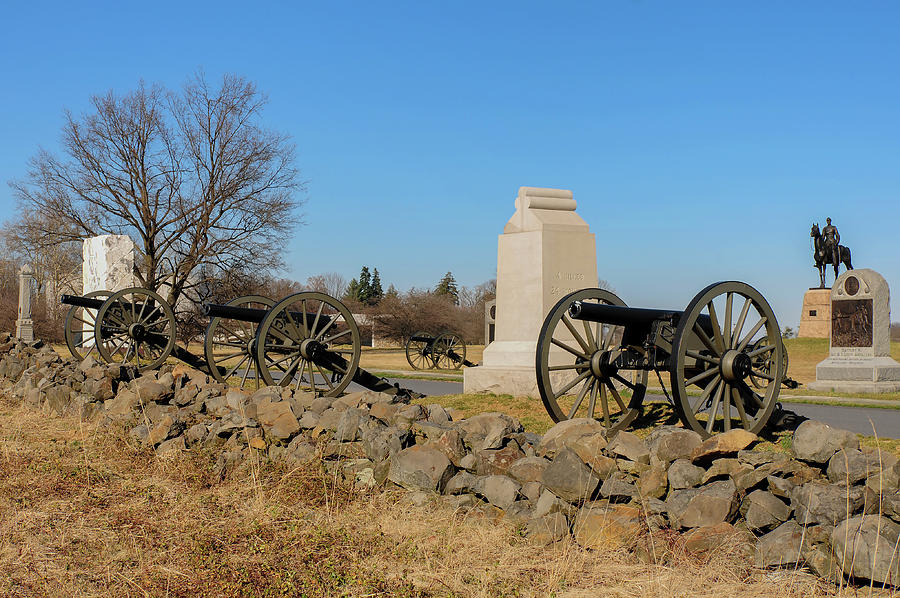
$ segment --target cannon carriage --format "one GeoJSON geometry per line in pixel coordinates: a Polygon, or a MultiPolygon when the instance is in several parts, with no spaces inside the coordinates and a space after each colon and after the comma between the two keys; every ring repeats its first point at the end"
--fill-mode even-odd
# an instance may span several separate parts
{"type": "Polygon", "coordinates": [[[599,418],[609,430],[618,430],[630,425],[642,412],[650,371],[654,373],[684,425],[705,437],[740,427],[757,434],[766,424],[775,409],[782,384],[793,382],[786,378],[787,358],[774,312],[758,290],[740,281],[713,283],[696,295],[683,311],[628,307],[616,294],[600,289],[583,289],[563,297],[550,311],[542,326],[536,352],[537,384],[544,405],[554,422],[579,417],[599,418]],[[668,372],[670,397],[660,372],[668,372]]]}
{"type": "Polygon", "coordinates": [[[147,289],[133,287],[113,293],[103,291],[83,296],[64,295],[60,301],[71,306],[66,321],[65,339],[72,355],[81,360],[93,351],[106,363],[129,363],[144,371],[158,368],[172,356],[224,383],[236,383],[241,387],[272,385],[286,386],[324,396],[339,396],[353,381],[371,390],[413,398],[420,395],[359,368],[361,349],[359,330],[350,312],[340,301],[322,293],[304,292],[288,296],[279,301],[255,295],[236,298],[226,304],[204,304],[204,312],[210,319],[204,339],[204,356],[198,356],[176,344],[176,320],[171,306],[159,294],[147,289]]]}
{"type": "Polygon", "coordinates": [[[463,366],[472,367],[476,365],[466,359],[466,343],[462,337],[452,332],[444,332],[435,336],[429,333],[420,331],[410,336],[405,345],[405,352],[407,360],[411,367],[416,370],[429,369],[437,369],[454,370],[463,366]]]}

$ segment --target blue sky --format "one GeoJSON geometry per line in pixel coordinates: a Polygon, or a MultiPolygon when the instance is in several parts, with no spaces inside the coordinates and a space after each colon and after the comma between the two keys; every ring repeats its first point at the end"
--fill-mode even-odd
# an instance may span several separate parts
{"type": "MultiPolygon", "coordinates": [[[[811,223],[831,216],[853,253],[854,266],[878,269],[895,288],[892,319],[899,320],[900,264],[896,231],[900,222],[900,4],[887,2],[621,2],[344,2],[16,3],[4,8],[0,52],[4,86],[0,95],[0,181],[21,177],[37,147],[57,150],[63,110],[84,111],[92,94],[133,89],[141,78],[176,88],[199,67],[213,80],[226,71],[245,75],[270,95],[265,124],[292,135],[308,190],[305,221],[290,245],[287,276],[300,280],[330,270],[353,278],[366,263],[399,288],[433,286],[448,269],[461,284],[475,285],[495,276],[497,236],[510,216],[518,186],[572,188],[581,214],[597,237],[598,271],[630,305],[677,308],[710,282],[737,278],[753,284],[771,301],[782,325],[797,326],[804,290],[817,284],[808,235],[811,223]]],[[[0,186],[0,221],[12,217],[16,204],[6,185],[0,186]]]]}

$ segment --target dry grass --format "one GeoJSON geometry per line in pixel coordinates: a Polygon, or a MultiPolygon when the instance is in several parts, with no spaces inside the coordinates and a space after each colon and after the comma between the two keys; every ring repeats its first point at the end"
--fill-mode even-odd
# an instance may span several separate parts
{"type": "Polygon", "coordinates": [[[508,596],[756,596],[779,597],[835,595],[836,589],[802,572],[767,572],[754,570],[739,552],[724,549],[703,557],[686,555],[676,535],[662,533],[653,540],[651,565],[622,550],[587,551],[568,540],[547,548],[525,541],[516,528],[485,509],[483,516],[463,516],[438,503],[414,507],[403,492],[354,495],[318,469],[290,470],[254,459],[221,482],[211,474],[215,455],[189,453],[163,458],[134,444],[123,430],[100,430],[70,418],[48,417],[15,405],[0,399],[0,594],[8,596],[508,596]]]}

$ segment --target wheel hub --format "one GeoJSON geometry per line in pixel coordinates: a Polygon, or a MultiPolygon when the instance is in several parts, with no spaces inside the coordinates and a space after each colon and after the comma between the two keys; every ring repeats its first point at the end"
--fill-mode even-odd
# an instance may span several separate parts
{"type": "Polygon", "coordinates": [[[601,378],[609,378],[617,372],[618,368],[613,364],[614,356],[613,351],[607,350],[605,351],[598,351],[594,352],[590,359],[590,370],[594,377],[601,378]]]}
{"type": "Polygon", "coordinates": [[[304,359],[314,361],[325,351],[325,345],[313,339],[306,339],[300,343],[300,353],[304,359]]]}
{"type": "Polygon", "coordinates": [[[144,325],[137,323],[129,325],[129,336],[134,339],[138,340],[142,340],[146,334],[146,328],[144,325]]]}
{"type": "Polygon", "coordinates": [[[722,376],[727,382],[734,382],[742,380],[750,375],[752,368],[752,361],[750,357],[744,353],[733,349],[726,351],[721,360],[720,369],[722,376]]]}

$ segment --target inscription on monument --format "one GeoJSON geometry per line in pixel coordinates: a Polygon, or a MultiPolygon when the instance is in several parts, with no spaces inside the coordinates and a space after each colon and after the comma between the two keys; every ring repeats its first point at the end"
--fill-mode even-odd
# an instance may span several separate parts
{"type": "Polygon", "coordinates": [[[873,343],[873,299],[859,299],[857,300],[834,301],[832,305],[832,347],[871,347],[873,343]]]}

